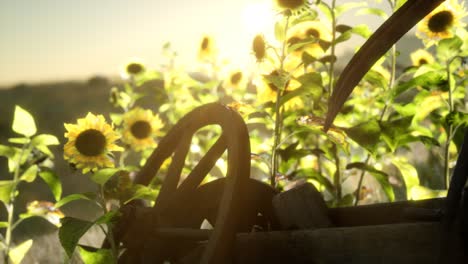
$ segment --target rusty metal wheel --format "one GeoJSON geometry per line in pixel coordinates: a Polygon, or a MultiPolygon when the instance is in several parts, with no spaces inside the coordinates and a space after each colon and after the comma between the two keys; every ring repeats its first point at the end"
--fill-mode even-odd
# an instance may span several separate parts
{"type": "Polygon", "coordinates": [[[163,263],[167,260],[171,263],[229,263],[232,258],[231,252],[237,232],[248,232],[256,225],[261,225],[265,228],[278,226],[271,205],[271,200],[276,191],[268,185],[250,178],[250,146],[247,128],[239,114],[224,105],[213,103],[197,108],[182,118],[160,142],[136,178],[136,183],[148,185],[156,174],[164,161],[172,155],[172,160],[155,204],[152,208],[131,204],[122,208],[123,217],[115,229],[117,241],[122,243],[126,250],[119,260],[119,263],[163,263]],[[180,176],[194,133],[207,125],[219,125],[223,133],[185,179],[180,183],[180,176]],[[220,157],[227,150],[228,164],[226,177],[206,184],[200,185],[220,157]],[[214,230],[200,230],[200,224],[205,219],[214,225],[214,230]]]}

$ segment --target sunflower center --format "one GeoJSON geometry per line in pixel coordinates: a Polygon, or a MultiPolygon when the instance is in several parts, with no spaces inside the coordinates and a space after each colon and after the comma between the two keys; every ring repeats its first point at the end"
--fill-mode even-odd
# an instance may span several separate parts
{"type": "Polygon", "coordinates": [[[431,32],[438,33],[446,31],[446,30],[452,26],[454,19],[452,12],[445,10],[440,12],[439,12],[434,15],[429,19],[428,23],[428,27],[431,32]]]}
{"type": "Polygon", "coordinates": [[[418,61],[419,65],[427,64],[429,62],[425,59],[423,58],[418,61]]]}
{"type": "Polygon", "coordinates": [[[132,135],[138,139],[143,139],[148,137],[151,133],[151,128],[150,124],[146,121],[136,121],[131,127],[131,131],[132,135]]]}
{"type": "Polygon", "coordinates": [[[313,28],[311,28],[306,31],[306,36],[311,37],[311,36],[317,39],[321,38],[320,37],[320,32],[317,30],[313,28]]]}
{"type": "Polygon", "coordinates": [[[207,50],[208,48],[209,43],[209,39],[206,37],[204,37],[201,44],[201,49],[203,50],[207,50]]]}
{"type": "Polygon", "coordinates": [[[127,65],[126,69],[129,74],[133,74],[134,75],[139,73],[143,71],[143,66],[141,64],[137,63],[131,63],[127,65]]]}
{"type": "Polygon", "coordinates": [[[88,156],[97,156],[103,153],[105,149],[106,143],[106,139],[102,132],[98,130],[94,129],[88,129],[79,134],[75,142],[75,146],[78,151],[83,155],[88,156]]]}
{"type": "Polygon", "coordinates": [[[299,7],[303,5],[304,5],[304,0],[277,0],[278,5],[283,8],[285,8],[294,9],[299,7]]]}
{"type": "Polygon", "coordinates": [[[241,72],[237,72],[233,74],[230,79],[231,83],[235,85],[239,83],[242,78],[242,74],[241,72]]]}

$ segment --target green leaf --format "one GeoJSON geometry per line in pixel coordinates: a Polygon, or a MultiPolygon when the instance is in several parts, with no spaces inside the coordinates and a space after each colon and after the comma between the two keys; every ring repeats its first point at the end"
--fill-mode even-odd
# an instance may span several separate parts
{"type": "Polygon", "coordinates": [[[463,44],[463,41],[458,37],[456,36],[454,37],[440,40],[437,46],[437,57],[443,61],[447,61],[458,55],[461,51],[461,48],[463,44]]]}
{"type": "Polygon", "coordinates": [[[29,138],[10,138],[7,140],[11,143],[20,144],[22,145],[27,144],[31,141],[30,140],[29,138]]]}
{"type": "Polygon", "coordinates": [[[307,93],[311,95],[314,102],[316,102],[321,99],[321,98],[323,94],[324,90],[322,82],[322,76],[318,73],[307,73],[298,77],[298,81],[302,84],[301,85],[298,89],[304,89],[307,93]]]}
{"type": "Polygon", "coordinates": [[[12,127],[12,130],[17,133],[26,136],[26,137],[30,137],[34,135],[37,131],[34,119],[32,115],[28,112],[19,106],[16,106],[15,109],[12,127]]]}
{"type": "Polygon", "coordinates": [[[111,211],[107,213],[98,218],[95,222],[95,224],[106,224],[110,223],[114,221],[120,216],[120,212],[118,211],[111,211]]]}
{"type": "Polygon", "coordinates": [[[335,28],[337,32],[342,33],[346,32],[352,29],[352,27],[348,25],[342,24],[340,24],[335,27],[335,28]]]}
{"type": "Polygon", "coordinates": [[[62,193],[62,187],[61,182],[59,178],[54,171],[50,170],[44,170],[39,173],[39,175],[46,183],[49,187],[55,199],[55,201],[59,201],[61,197],[62,193]]]}
{"type": "Polygon", "coordinates": [[[352,37],[352,35],[350,31],[347,31],[343,33],[338,36],[333,43],[336,44],[347,41],[348,40],[352,37]]]}
{"type": "Polygon", "coordinates": [[[352,206],[354,202],[355,196],[354,194],[347,194],[339,200],[337,206],[340,207],[345,207],[352,206]]]}
{"type": "Polygon", "coordinates": [[[90,193],[87,193],[83,194],[72,194],[65,197],[58,201],[55,205],[56,208],[59,208],[68,203],[77,200],[92,200],[94,194],[90,193]]]}
{"type": "Polygon", "coordinates": [[[142,199],[146,200],[153,201],[155,200],[159,192],[160,191],[150,188],[150,187],[138,184],[136,184],[132,187],[133,191],[132,189],[133,196],[123,203],[125,203],[125,204],[133,200],[138,199],[142,199]]]}
{"type": "Polygon", "coordinates": [[[100,185],[104,185],[108,180],[120,170],[120,168],[106,168],[96,171],[91,177],[91,179],[96,183],[100,185]]]}
{"type": "Polygon", "coordinates": [[[0,156],[3,156],[9,159],[13,158],[15,155],[17,151],[16,148],[8,146],[2,145],[0,145],[0,156]]]}
{"type": "Polygon", "coordinates": [[[110,117],[113,123],[118,126],[122,123],[123,119],[123,115],[122,114],[110,113],[110,117]]]}
{"type": "Polygon", "coordinates": [[[310,9],[308,11],[300,14],[292,20],[290,25],[291,27],[295,25],[299,24],[303,22],[316,20],[316,19],[318,15],[317,11],[310,9]]]}
{"type": "Polygon", "coordinates": [[[307,90],[303,88],[297,88],[297,89],[290,91],[285,92],[281,97],[280,100],[280,105],[283,105],[290,100],[298,96],[300,96],[304,94],[306,94],[307,90]]]}
{"type": "Polygon", "coordinates": [[[32,139],[32,140],[31,144],[36,147],[36,146],[43,145],[47,146],[52,145],[59,145],[60,143],[56,136],[48,134],[41,134],[36,136],[32,139]]]}
{"type": "Polygon", "coordinates": [[[11,196],[11,192],[12,192],[14,186],[14,182],[10,180],[11,181],[0,181],[0,201],[2,201],[5,205],[9,204],[11,196]]]}
{"type": "Polygon", "coordinates": [[[348,136],[354,141],[372,153],[380,138],[381,130],[379,124],[376,120],[372,120],[367,122],[359,124],[353,127],[349,128],[345,128],[344,130],[348,136]]]}
{"type": "Polygon", "coordinates": [[[383,18],[385,21],[388,17],[388,16],[386,12],[381,9],[377,8],[367,7],[366,8],[362,8],[356,12],[355,11],[355,15],[374,15],[383,18]]]}
{"type": "Polygon", "coordinates": [[[353,27],[350,32],[356,35],[358,35],[366,39],[370,37],[372,35],[372,31],[370,29],[368,25],[364,24],[360,24],[353,27]]]}
{"type": "Polygon", "coordinates": [[[38,170],[38,166],[37,165],[33,165],[27,169],[22,175],[20,178],[20,180],[24,181],[29,182],[29,183],[34,181],[37,175],[38,170]]]}
{"type": "Polygon", "coordinates": [[[301,40],[294,44],[289,46],[287,50],[288,53],[291,53],[305,46],[311,44],[316,43],[319,41],[315,38],[308,38],[301,40]]]}
{"type": "Polygon", "coordinates": [[[12,249],[9,254],[9,256],[13,264],[20,264],[22,260],[27,253],[31,247],[33,243],[33,241],[34,240],[30,239],[23,242],[17,246],[12,249]]]}
{"type": "Polygon", "coordinates": [[[389,147],[394,151],[399,147],[402,139],[410,132],[409,130],[413,117],[409,116],[407,117],[399,118],[394,120],[384,121],[381,122],[380,125],[382,133],[382,137],[389,147]]]}
{"type": "Polygon", "coordinates": [[[8,226],[8,222],[0,222],[0,229],[3,228],[7,228],[8,226]]]}
{"type": "Polygon", "coordinates": [[[264,77],[266,81],[276,87],[277,89],[282,91],[286,87],[286,83],[290,80],[287,77],[279,74],[276,71],[272,73],[267,75],[263,75],[263,79],[264,77]]]}
{"type": "Polygon", "coordinates": [[[364,6],[368,6],[366,2],[349,2],[344,4],[343,4],[335,7],[335,11],[336,17],[338,17],[340,16],[351,9],[364,6]]]}
{"type": "Polygon", "coordinates": [[[284,39],[285,33],[284,22],[281,20],[275,23],[274,31],[275,37],[278,41],[282,41],[284,39]]]}
{"type": "Polygon", "coordinates": [[[325,63],[332,63],[336,62],[337,58],[336,56],[332,55],[328,55],[321,57],[319,60],[320,62],[325,63]]]}
{"type": "Polygon", "coordinates": [[[429,188],[423,186],[417,185],[419,186],[415,186],[409,191],[408,200],[418,200],[436,198],[441,198],[446,197],[447,193],[447,190],[433,190],[429,188]]]}
{"type": "Polygon", "coordinates": [[[396,86],[393,90],[393,96],[394,98],[409,89],[414,88],[420,86],[424,88],[438,87],[442,84],[447,80],[446,73],[439,71],[430,71],[415,77],[406,82],[401,83],[396,86]]]}
{"type": "Polygon", "coordinates": [[[109,249],[98,249],[94,251],[92,250],[87,250],[88,247],[78,246],[80,255],[84,263],[89,264],[99,264],[116,263],[112,254],[112,251],[109,249]]]}
{"type": "Polygon", "coordinates": [[[394,201],[395,199],[395,195],[392,187],[390,183],[389,184],[388,175],[384,172],[379,170],[369,165],[362,162],[354,162],[356,163],[351,163],[346,166],[346,169],[349,169],[354,168],[366,171],[370,173],[379,183],[386,194],[390,202],[394,201]]]}
{"type": "Polygon", "coordinates": [[[312,169],[300,169],[294,172],[294,177],[296,178],[300,178],[313,179],[317,181],[321,184],[331,193],[335,192],[335,187],[334,187],[332,182],[326,177],[320,174],[316,170],[312,169]]]}
{"type": "Polygon", "coordinates": [[[328,19],[328,21],[332,21],[333,19],[331,11],[331,7],[325,2],[324,1],[320,1],[318,4],[318,7],[325,16],[326,19],[328,19]]]}
{"type": "Polygon", "coordinates": [[[54,155],[46,145],[40,145],[36,146],[36,148],[47,156],[47,157],[54,158],[54,155]]]}
{"type": "Polygon", "coordinates": [[[392,160],[392,162],[399,170],[402,176],[406,186],[408,194],[410,192],[412,188],[419,185],[420,184],[418,174],[416,169],[405,159],[400,157],[397,157],[392,160]]]}
{"type": "Polygon", "coordinates": [[[312,65],[312,63],[317,61],[317,58],[314,57],[305,51],[302,54],[302,61],[305,67],[309,66],[311,63],[312,65]]]}
{"type": "Polygon", "coordinates": [[[95,223],[75,218],[69,217],[65,217],[61,219],[61,226],[58,233],[60,242],[62,246],[67,254],[70,259],[80,239],[95,223]]]}
{"type": "Polygon", "coordinates": [[[405,4],[407,0],[397,0],[396,3],[396,9],[400,8],[403,4],[405,4]]]}
{"type": "Polygon", "coordinates": [[[446,125],[451,125],[455,127],[458,126],[467,126],[468,124],[468,114],[466,113],[461,112],[457,111],[452,111],[445,116],[445,121],[446,125]]]}
{"type": "Polygon", "coordinates": [[[371,69],[365,75],[363,79],[370,84],[376,87],[386,87],[387,85],[387,81],[383,75],[379,72],[371,69]]]}

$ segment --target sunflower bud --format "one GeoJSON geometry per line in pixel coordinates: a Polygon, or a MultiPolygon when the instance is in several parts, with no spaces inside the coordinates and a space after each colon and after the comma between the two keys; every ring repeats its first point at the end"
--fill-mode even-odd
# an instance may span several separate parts
{"type": "Polygon", "coordinates": [[[264,39],[262,35],[256,35],[253,41],[253,48],[254,54],[257,59],[257,61],[261,61],[265,58],[266,52],[266,45],[264,39]]]}

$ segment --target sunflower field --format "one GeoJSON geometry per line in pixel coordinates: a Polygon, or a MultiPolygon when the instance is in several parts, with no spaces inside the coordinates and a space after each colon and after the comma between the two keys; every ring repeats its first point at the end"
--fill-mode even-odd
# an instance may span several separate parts
{"type": "MultiPolygon", "coordinates": [[[[130,61],[123,70],[121,80],[111,89],[107,103],[114,109],[108,114],[90,112],[71,123],[64,123],[65,142],[60,142],[55,135],[38,133],[33,115],[20,106],[16,107],[11,128],[18,136],[0,144],[0,155],[8,161],[9,177],[0,181],[0,200],[4,205],[6,220],[0,223],[0,254],[5,263],[19,263],[33,244],[32,238],[15,245],[12,231],[25,220],[32,217],[42,217],[56,226],[64,254],[60,258],[68,261],[78,254],[85,263],[116,263],[121,249],[113,241],[112,227],[119,215],[119,208],[130,201],[142,198],[153,204],[172,160],[167,160],[149,186],[134,184],[133,179],[166,133],[181,118],[196,107],[216,101],[238,112],[247,124],[251,146],[251,177],[269,184],[280,191],[299,181],[312,183],[322,194],[329,207],[353,206],[373,203],[445,197],[452,172],[468,121],[467,77],[468,35],[466,24],[467,9],[463,0],[447,0],[425,17],[411,33],[419,39],[421,47],[411,52],[408,58],[402,58],[397,43],[372,66],[340,110],[332,126],[325,132],[323,128],[331,97],[342,69],[338,67],[341,60],[337,52],[352,36],[367,40],[373,33],[367,24],[351,26],[342,23],[343,15],[376,15],[383,23],[391,14],[362,2],[349,2],[339,5],[334,1],[275,0],[274,40],[258,33],[252,40],[251,60],[256,63],[253,69],[236,68],[219,56],[215,36],[206,35],[197,40],[199,72],[189,73],[178,62],[177,52],[168,43],[161,49],[167,60],[158,68],[150,68],[137,60],[130,61]],[[62,195],[61,179],[69,175],[58,175],[54,170],[54,156],[50,148],[59,148],[70,167],[70,174],[89,177],[96,187],[96,191],[62,195]],[[21,194],[17,186],[33,182],[38,175],[49,187],[56,201],[31,201],[25,209],[16,207],[15,200],[21,194]],[[86,220],[64,214],[59,208],[79,200],[95,204],[100,211],[98,219],[86,220]],[[90,251],[78,242],[90,228],[98,226],[111,245],[109,249],[90,251]]],[[[199,130],[191,144],[182,175],[186,177],[221,133],[218,127],[199,130]]],[[[222,177],[228,168],[225,154],[209,174],[207,181],[222,177]]],[[[377,1],[394,12],[404,4],[405,0],[377,1]]]]}

